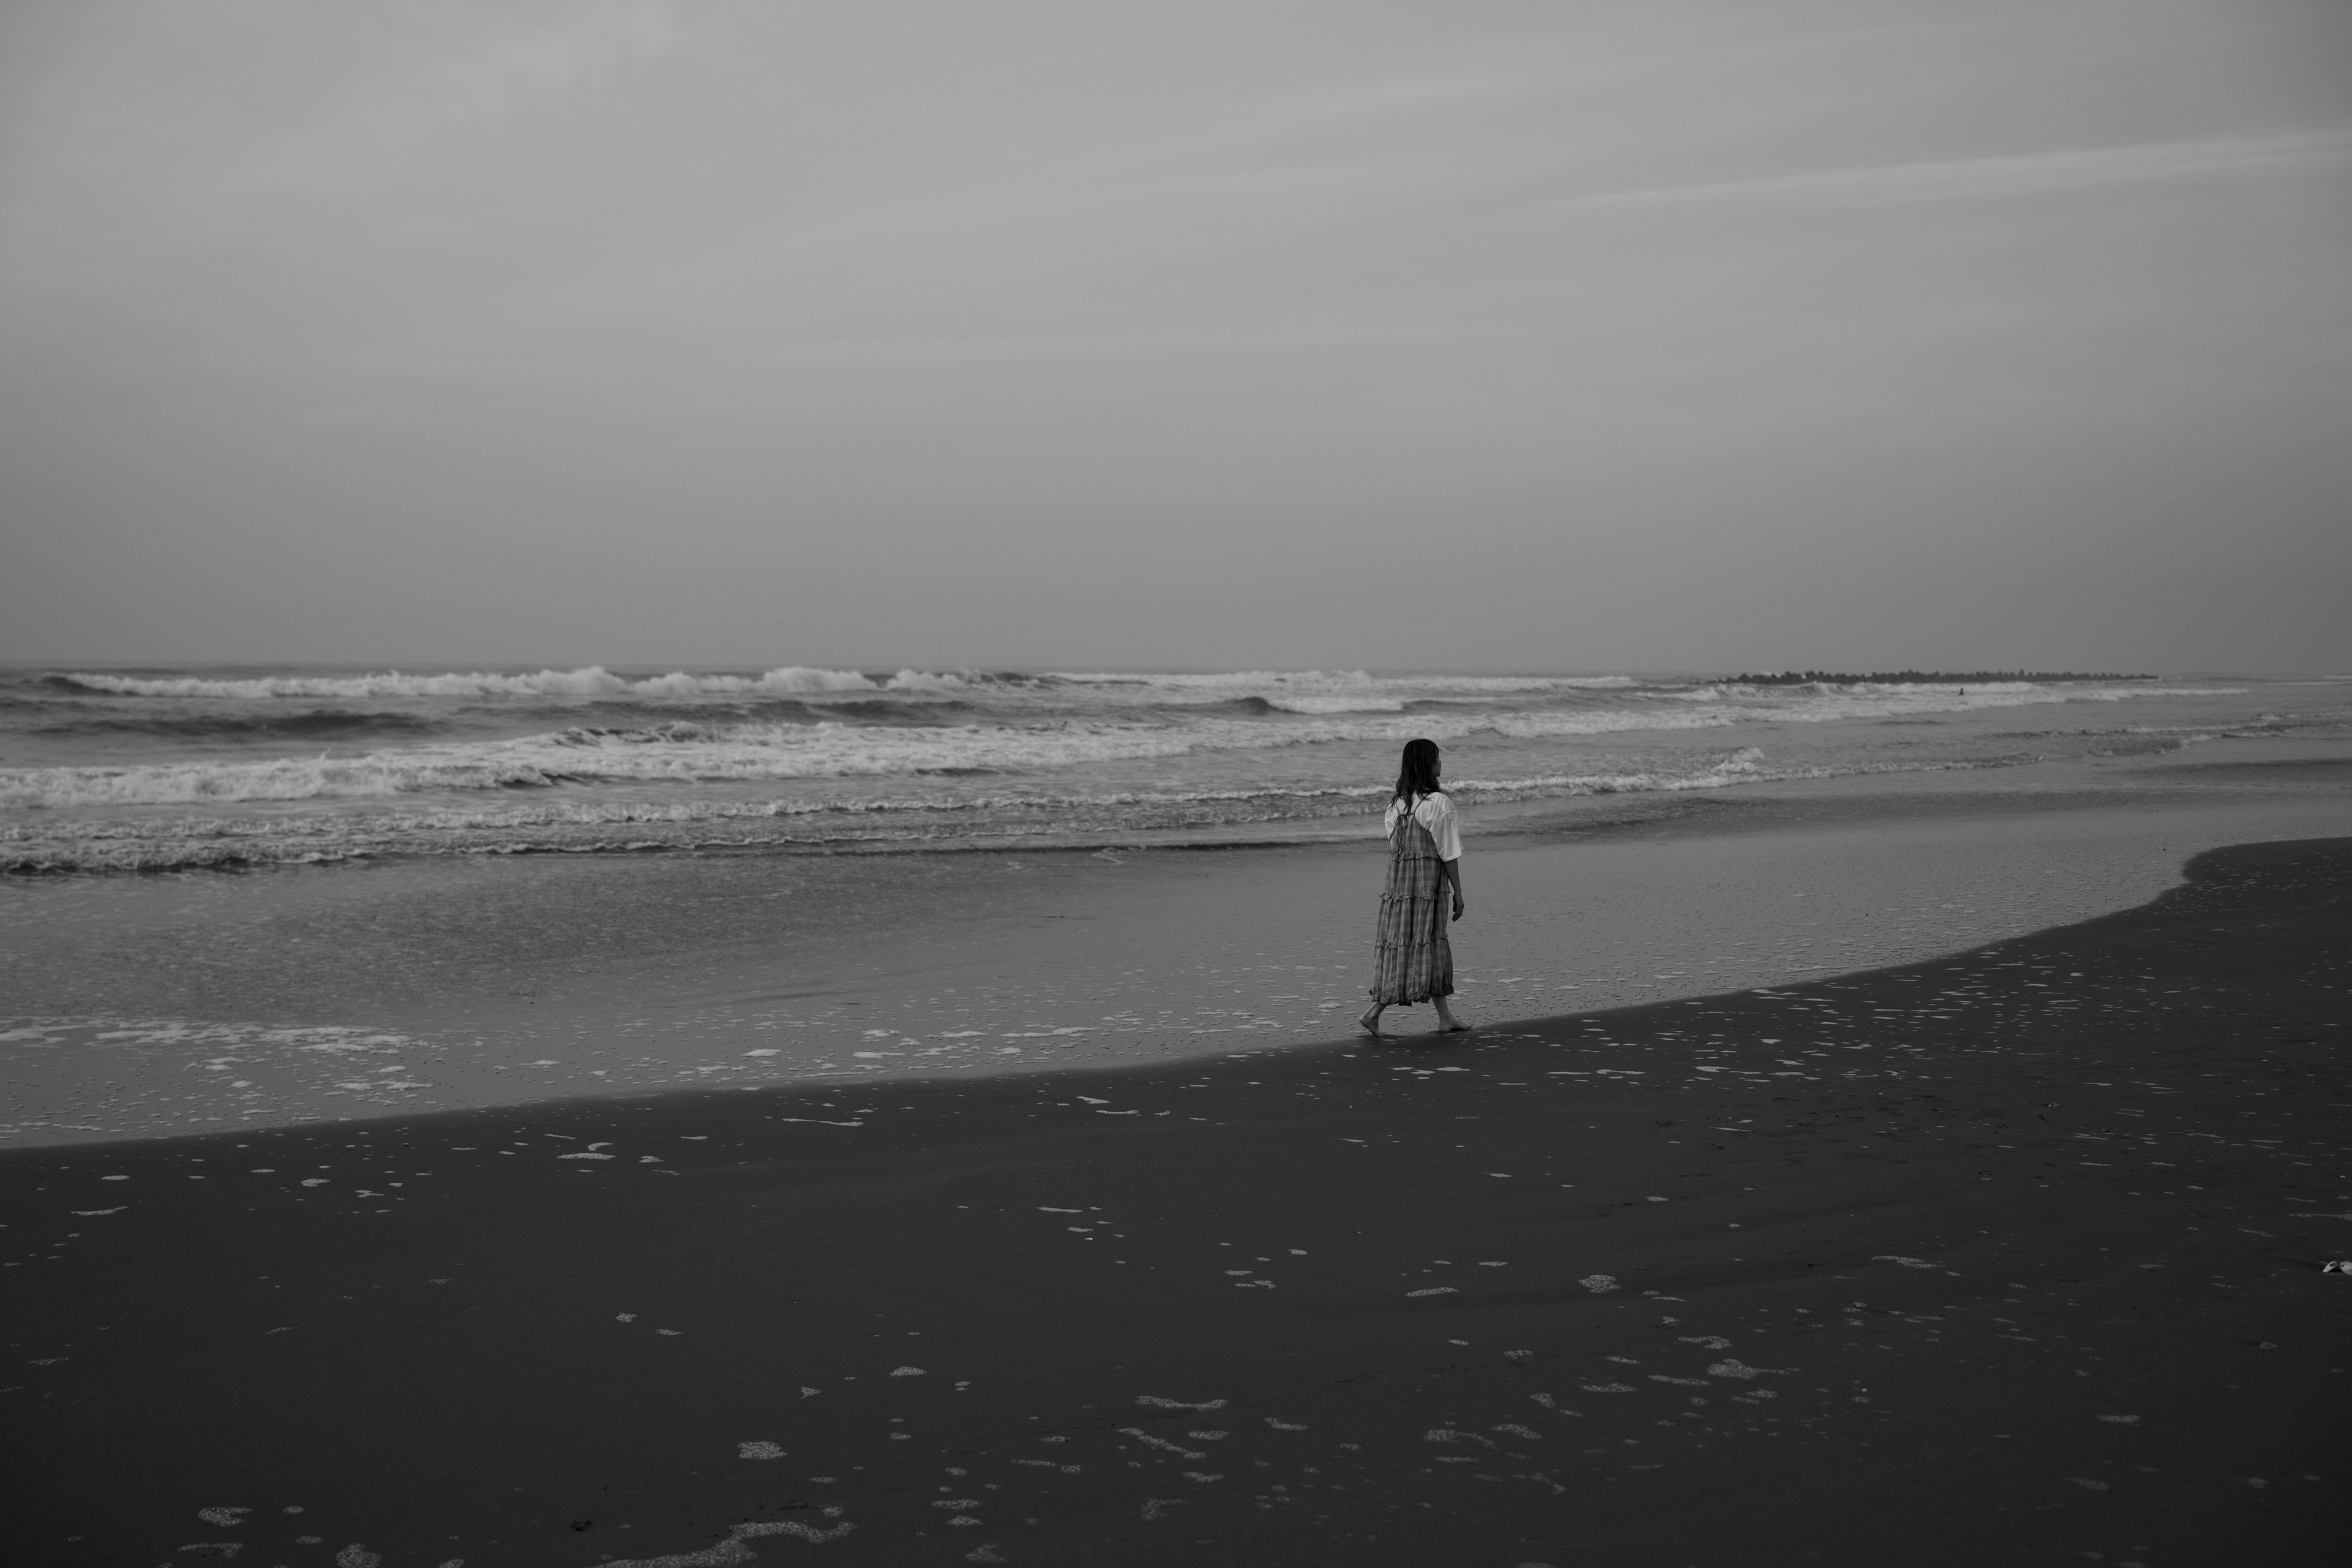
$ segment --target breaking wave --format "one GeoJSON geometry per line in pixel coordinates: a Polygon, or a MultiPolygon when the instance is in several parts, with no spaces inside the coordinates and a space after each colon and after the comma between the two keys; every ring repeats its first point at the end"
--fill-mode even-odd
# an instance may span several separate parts
{"type": "Polygon", "coordinates": [[[106,694],[160,698],[272,699],[578,697],[688,697],[711,695],[800,695],[839,692],[959,691],[994,679],[973,672],[928,672],[907,668],[881,678],[856,671],[803,667],[781,667],[754,676],[673,673],[634,679],[617,676],[599,666],[563,671],[545,669],[533,673],[455,673],[425,675],[387,671],[349,677],[281,676],[233,679],[69,673],[50,677],[51,684],[106,694]]]}
{"type": "MultiPolygon", "coordinates": [[[[513,854],[663,849],[719,846],[875,850],[1143,841],[1171,832],[1199,843],[1201,831],[1290,826],[1296,832],[1372,815],[1390,792],[1386,784],[1328,786],[995,793],[947,799],[875,796],[839,800],[620,800],[567,796],[496,805],[389,809],[324,818],[223,816],[58,824],[58,833],[0,832],[0,871],[18,873],[310,863],[394,854],[513,854]]],[[[1770,767],[1759,751],[1748,747],[1693,766],[1457,780],[1453,791],[1467,804],[1714,789],[1778,778],[1820,776],[1816,766],[1770,767]]]]}
{"type": "Polygon", "coordinates": [[[743,782],[988,773],[1021,773],[1220,752],[1272,750],[1344,742],[1398,742],[1420,736],[1446,742],[1481,734],[1524,741],[1696,730],[1764,721],[1809,723],[2053,700],[2045,689],[1958,694],[1905,689],[1867,693],[1832,692],[1790,700],[1764,711],[1729,702],[1638,708],[1290,715],[1276,722],[1208,713],[1172,722],[1066,721],[1025,725],[971,723],[887,726],[835,722],[718,726],[687,722],[625,729],[577,728],[506,742],[419,745],[350,757],[284,757],[263,761],[195,761],[121,767],[64,767],[0,771],[0,807],[45,808],[380,797],[419,793],[538,789],[581,784],[743,782]]]}

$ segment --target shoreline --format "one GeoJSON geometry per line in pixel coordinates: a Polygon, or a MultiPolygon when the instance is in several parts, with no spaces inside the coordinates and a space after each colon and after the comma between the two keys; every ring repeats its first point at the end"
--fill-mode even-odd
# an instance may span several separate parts
{"type": "MultiPolygon", "coordinates": [[[[1223,856],[1060,854],[831,861],[679,857],[300,871],[41,887],[12,902],[0,1136],[20,1148],[690,1088],[698,1085],[949,1078],[1179,1059],[1244,1043],[1309,1046],[1358,1012],[1379,857],[1352,845],[1223,856]]],[[[2172,796],[1778,789],[1570,834],[1518,817],[1473,819],[1470,921],[1456,939],[1465,1007],[1485,1021],[1721,992],[1920,960],[2137,904],[2173,883],[2185,856],[2220,844],[2327,833],[2352,820],[2340,791],[2305,785],[2172,796]]]]}
{"type": "Polygon", "coordinates": [[[2152,905],[1909,967],[1491,1028],[1466,1039],[1265,1049],[1112,1071],[579,1100],[365,1123],[0,1154],[20,1267],[0,1271],[28,1359],[9,1424],[12,1471],[48,1510],[27,1540],[39,1563],[145,1564],[196,1541],[320,1565],[352,1543],[392,1560],[565,1564],[779,1562],[816,1543],[846,1563],[1297,1562],[1801,1563],[1980,1563],[2028,1549],[2146,1564],[2327,1562],[2339,1519],[2342,1284],[2315,1267],[2342,1249],[2343,997],[2352,924],[2352,838],[2210,852],[2152,905]]]}

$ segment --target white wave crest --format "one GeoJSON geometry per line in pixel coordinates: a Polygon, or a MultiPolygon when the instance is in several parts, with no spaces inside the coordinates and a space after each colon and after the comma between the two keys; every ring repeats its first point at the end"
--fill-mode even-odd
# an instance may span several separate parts
{"type": "Polygon", "coordinates": [[[1353,712],[1402,712],[1406,705],[1403,698],[1368,696],[1361,697],[1289,695],[1268,702],[1276,710],[1305,715],[1318,715],[1353,712]]]}
{"type": "Polygon", "coordinates": [[[1366,671],[1296,671],[1250,670],[1200,672],[1049,672],[1049,679],[1082,685],[1130,686],[1177,692],[1211,692],[1224,695],[1259,694],[1282,706],[1307,693],[1345,694],[1354,692],[1431,694],[1447,691],[1497,694],[1630,688],[1642,683],[1631,677],[1615,675],[1594,677],[1538,676],[1376,676],[1366,671]]]}
{"type": "Polygon", "coordinates": [[[636,679],[617,676],[600,667],[520,673],[465,672],[414,674],[390,670],[351,677],[286,676],[247,679],[152,678],[75,672],[61,678],[87,689],[126,696],[263,700],[286,698],[336,699],[572,697],[688,697],[715,695],[799,695],[868,691],[952,691],[968,689],[977,679],[969,673],[904,670],[878,680],[861,672],[797,666],[778,668],[755,676],[672,673],[636,679]]]}

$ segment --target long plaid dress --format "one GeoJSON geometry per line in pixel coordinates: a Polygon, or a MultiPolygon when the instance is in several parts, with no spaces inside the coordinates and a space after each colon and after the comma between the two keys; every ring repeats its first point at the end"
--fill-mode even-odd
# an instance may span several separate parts
{"type": "Polygon", "coordinates": [[[1454,994],[1454,973],[1447,931],[1449,913],[1436,842],[1408,808],[1401,813],[1390,840],[1392,853],[1376,928],[1376,969],[1370,994],[1376,1004],[1410,1005],[1454,994]]]}

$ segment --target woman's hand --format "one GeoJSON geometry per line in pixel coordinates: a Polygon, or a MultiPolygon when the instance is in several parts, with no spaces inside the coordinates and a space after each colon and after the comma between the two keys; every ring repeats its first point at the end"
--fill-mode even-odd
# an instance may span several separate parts
{"type": "Polygon", "coordinates": [[[1454,893],[1452,903],[1452,920],[1458,921],[1463,918],[1466,909],[1466,902],[1458,890],[1454,893]]]}

